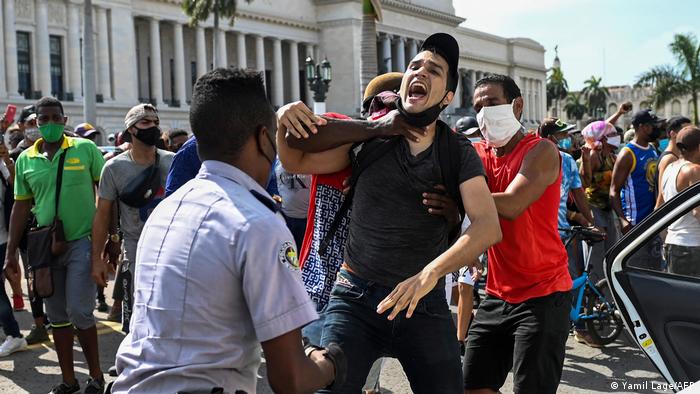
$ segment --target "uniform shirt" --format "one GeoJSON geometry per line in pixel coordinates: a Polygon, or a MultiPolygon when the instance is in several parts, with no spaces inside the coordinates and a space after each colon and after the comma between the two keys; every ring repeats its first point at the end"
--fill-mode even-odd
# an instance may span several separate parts
{"type": "Polygon", "coordinates": [[[621,201],[623,210],[625,217],[632,225],[636,225],[652,212],[655,206],[656,199],[655,194],[655,188],[658,159],[658,154],[653,146],[649,145],[645,148],[631,142],[622,149],[632,152],[633,164],[630,173],[621,191],[621,201]]]}
{"type": "Polygon", "coordinates": [[[116,364],[119,375],[112,389],[112,393],[173,393],[179,391],[207,390],[219,386],[232,393],[239,389],[251,394],[256,392],[256,375],[260,361],[260,342],[268,341],[302,326],[318,318],[314,306],[301,284],[294,242],[281,217],[275,214],[250,192],[255,191],[261,198],[269,198],[264,189],[245,173],[230,165],[215,161],[205,161],[197,177],[184,185],[157,207],[144,226],[139,242],[136,260],[134,305],[130,331],[118,349],[116,364]]]}
{"type": "Polygon", "coordinates": [[[40,149],[43,140],[39,139],[33,146],[23,152],[17,160],[14,192],[16,201],[34,199],[34,206],[32,210],[36,218],[38,226],[46,226],[51,224],[56,216],[55,207],[56,187],[58,166],[62,152],[66,151],[59,205],[58,217],[62,220],[67,242],[90,236],[96,207],[95,200],[94,183],[98,181],[105,161],[97,146],[89,140],[65,136],[62,145],[50,162],[40,149]]]}

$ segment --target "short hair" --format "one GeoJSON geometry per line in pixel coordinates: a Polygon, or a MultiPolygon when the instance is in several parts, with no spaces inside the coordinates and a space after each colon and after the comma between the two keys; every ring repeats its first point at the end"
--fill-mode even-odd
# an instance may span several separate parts
{"type": "Polygon", "coordinates": [[[690,124],[692,123],[690,119],[684,116],[675,116],[671,118],[670,118],[667,123],[667,132],[678,132],[683,128],[684,124],[690,124]]]}
{"type": "Polygon", "coordinates": [[[186,130],[177,128],[175,128],[170,130],[169,129],[168,135],[167,133],[169,139],[172,139],[181,136],[188,136],[188,132],[186,130]]]}
{"type": "Polygon", "coordinates": [[[61,114],[65,114],[62,104],[59,100],[53,97],[46,96],[39,99],[34,105],[37,116],[41,107],[57,107],[61,110],[61,114]]]}
{"type": "Polygon", "coordinates": [[[265,89],[261,73],[251,70],[219,68],[205,74],[198,79],[194,86],[190,108],[190,122],[193,132],[197,139],[198,151],[203,159],[216,157],[237,158],[246,142],[261,126],[265,126],[271,134],[276,131],[276,115],[266,96],[265,89]]]}
{"type": "Polygon", "coordinates": [[[478,80],[475,84],[474,89],[484,85],[493,84],[497,84],[502,87],[507,100],[511,102],[515,99],[522,96],[521,92],[519,88],[513,79],[508,76],[500,74],[490,74],[478,80]]]}
{"type": "Polygon", "coordinates": [[[682,130],[679,134],[677,145],[682,154],[693,151],[697,150],[700,145],[700,130],[697,126],[691,125],[692,126],[687,126],[681,129],[682,130]]]}

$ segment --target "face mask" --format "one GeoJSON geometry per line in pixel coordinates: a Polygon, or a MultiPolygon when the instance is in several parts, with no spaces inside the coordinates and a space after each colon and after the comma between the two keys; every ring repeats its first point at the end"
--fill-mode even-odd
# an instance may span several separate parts
{"type": "Polygon", "coordinates": [[[262,148],[263,147],[259,145],[259,150],[270,164],[272,166],[277,155],[276,146],[272,138],[269,134],[270,133],[266,133],[267,137],[273,148],[275,152],[272,158],[268,157],[268,156],[262,148]]]}
{"type": "Polygon", "coordinates": [[[619,147],[621,142],[621,139],[619,135],[615,135],[617,136],[608,137],[607,139],[607,143],[615,147],[619,147]]]}
{"type": "Polygon", "coordinates": [[[40,133],[43,140],[49,143],[53,143],[59,141],[63,135],[64,129],[64,125],[57,123],[47,123],[39,126],[40,133]]]}
{"type": "Polygon", "coordinates": [[[137,131],[134,136],[140,141],[148,146],[152,146],[156,145],[161,134],[161,131],[159,127],[155,126],[145,129],[141,129],[135,126],[134,127],[137,131]]]}
{"type": "Polygon", "coordinates": [[[473,143],[480,142],[482,139],[478,137],[471,137],[473,138],[468,138],[471,143],[473,143]]]}
{"type": "Polygon", "coordinates": [[[511,139],[522,127],[520,123],[515,117],[513,109],[514,101],[510,104],[506,104],[482,108],[477,115],[478,124],[484,138],[490,146],[499,148],[507,144],[511,139]]]}
{"type": "Polygon", "coordinates": [[[667,138],[659,141],[659,149],[662,151],[666,150],[669,144],[669,139],[667,138]]]}
{"type": "Polygon", "coordinates": [[[571,152],[571,156],[575,159],[573,160],[578,160],[582,155],[582,151],[580,150],[575,150],[571,152]]]}
{"type": "Polygon", "coordinates": [[[408,113],[403,106],[402,100],[400,99],[396,102],[398,112],[404,117],[409,125],[416,127],[425,127],[435,122],[444,108],[441,103],[447,95],[447,91],[442,99],[435,105],[419,113],[408,113]]]}
{"type": "Polygon", "coordinates": [[[657,139],[661,136],[661,130],[656,128],[654,128],[650,134],[649,137],[651,141],[653,141],[657,139]]]}
{"type": "Polygon", "coordinates": [[[570,150],[572,146],[572,139],[569,137],[563,139],[558,141],[558,147],[563,150],[570,150]]]}
{"type": "Polygon", "coordinates": [[[37,141],[38,139],[42,137],[40,130],[37,128],[28,128],[30,129],[25,129],[25,138],[33,142],[37,141]]]}

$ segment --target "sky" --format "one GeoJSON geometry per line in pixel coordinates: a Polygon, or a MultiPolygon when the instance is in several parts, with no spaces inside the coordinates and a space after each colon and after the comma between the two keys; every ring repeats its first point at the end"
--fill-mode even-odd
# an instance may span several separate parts
{"type": "Polygon", "coordinates": [[[675,34],[692,32],[700,38],[700,1],[695,0],[517,0],[453,0],[456,14],[467,19],[462,26],[506,37],[525,37],[533,39],[545,47],[545,66],[551,67],[554,56],[554,49],[557,44],[562,69],[570,90],[581,90],[584,81],[593,75],[603,78],[604,86],[633,84],[641,73],[656,65],[667,64],[676,65],[676,60],[667,48],[675,34]]]}

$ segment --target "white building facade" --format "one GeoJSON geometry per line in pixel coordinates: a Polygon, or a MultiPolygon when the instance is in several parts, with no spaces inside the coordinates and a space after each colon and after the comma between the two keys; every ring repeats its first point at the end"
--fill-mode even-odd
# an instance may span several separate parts
{"type": "MultiPolygon", "coordinates": [[[[93,20],[96,64],[97,124],[112,132],[122,129],[124,114],[137,102],[151,102],[158,106],[163,126],[189,129],[188,104],[196,78],[215,66],[248,67],[263,72],[269,99],[275,107],[300,99],[310,104],[313,98],[305,80],[304,61],[309,56],[318,61],[327,58],[332,65],[333,77],[326,102],[327,110],[359,116],[362,94],[360,84],[360,54],[362,9],[360,0],[255,0],[250,3],[240,1],[234,26],[223,20],[218,31],[213,30],[213,18],[191,28],[178,0],[93,0],[93,20]]],[[[474,81],[489,73],[508,74],[520,85],[525,101],[524,124],[536,124],[543,118],[546,110],[544,48],[536,42],[525,38],[504,38],[458,26],[466,19],[456,16],[451,0],[381,0],[384,18],[377,26],[377,58],[380,72],[404,70],[423,39],[435,32],[448,32],[456,37],[460,45],[460,88],[445,117],[452,124],[458,116],[470,113],[474,81]]],[[[83,0],[0,0],[0,104],[29,105],[42,95],[53,95],[62,100],[73,125],[82,121],[82,42],[83,0]]]]}

